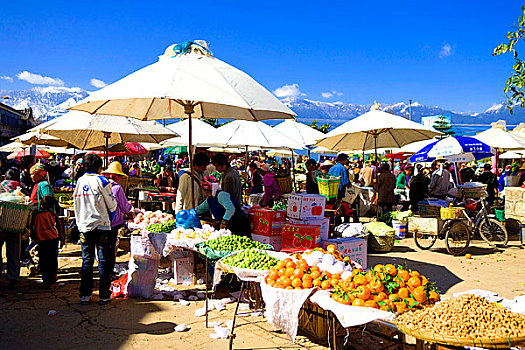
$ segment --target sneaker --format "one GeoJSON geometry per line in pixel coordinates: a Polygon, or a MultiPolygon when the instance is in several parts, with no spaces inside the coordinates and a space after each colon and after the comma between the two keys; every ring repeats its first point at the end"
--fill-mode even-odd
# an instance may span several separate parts
{"type": "Polygon", "coordinates": [[[100,298],[98,303],[100,304],[98,305],[104,305],[112,301],[111,297],[109,298],[100,298]]]}
{"type": "Polygon", "coordinates": [[[81,296],[80,300],[80,304],[83,305],[88,305],[90,303],[91,297],[89,296],[81,296]]]}

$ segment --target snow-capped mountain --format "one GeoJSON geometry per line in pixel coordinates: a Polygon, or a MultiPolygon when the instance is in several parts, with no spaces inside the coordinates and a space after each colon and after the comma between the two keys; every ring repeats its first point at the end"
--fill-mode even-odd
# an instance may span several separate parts
{"type": "Polygon", "coordinates": [[[88,96],[89,92],[80,88],[54,87],[35,87],[29,90],[22,90],[14,91],[0,90],[0,96],[8,96],[9,99],[0,101],[18,110],[30,107],[33,109],[33,115],[36,120],[44,120],[51,119],[64,113],[67,109],[81,100],[88,96]]]}
{"type": "MultiPolygon", "coordinates": [[[[8,100],[1,100],[6,104],[17,109],[32,107],[35,118],[42,120],[51,119],[64,113],[70,107],[89,95],[89,92],[79,88],[55,87],[36,87],[29,90],[12,91],[0,90],[0,96],[9,96],[8,100]]],[[[325,102],[299,98],[287,97],[281,101],[298,114],[298,121],[309,122],[316,120],[320,123],[329,123],[335,127],[370,110],[371,104],[363,105],[339,102],[325,102]]],[[[412,120],[420,123],[421,117],[440,114],[450,115],[453,124],[487,124],[502,119],[506,120],[508,125],[515,125],[525,120],[525,110],[516,106],[512,115],[504,104],[495,105],[480,113],[464,113],[447,110],[443,108],[424,105],[417,102],[412,102],[412,120]]],[[[409,107],[408,103],[401,102],[393,104],[383,104],[379,101],[382,110],[405,117],[409,116],[409,107]]],[[[466,132],[476,130],[473,128],[469,129],[462,127],[461,131],[466,132]]]]}

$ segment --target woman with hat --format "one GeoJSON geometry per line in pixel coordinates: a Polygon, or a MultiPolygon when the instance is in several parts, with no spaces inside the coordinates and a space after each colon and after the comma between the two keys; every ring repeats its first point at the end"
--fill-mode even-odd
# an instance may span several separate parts
{"type": "Polygon", "coordinates": [[[247,216],[242,210],[239,203],[234,199],[232,199],[229,193],[223,190],[221,190],[217,179],[211,176],[206,176],[201,183],[201,188],[206,199],[195,209],[198,215],[201,215],[210,212],[214,219],[220,222],[219,229],[227,229],[236,235],[249,237],[251,229],[247,216]]]}
{"type": "Polygon", "coordinates": [[[32,180],[35,184],[31,194],[30,198],[33,203],[37,205],[38,210],[40,210],[40,202],[42,198],[46,195],[50,195],[54,196],[54,192],[53,189],[47,180],[47,172],[44,167],[43,163],[37,163],[30,168],[30,175],[32,180]]]}
{"type": "Polygon", "coordinates": [[[116,243],[119,230],[124,226],[125,220],[125,216],[132,210],[132,206],[127,200],[124,189],[122,187],[119,183],[123,177],[127,179],[127,175],[123,172],[121,164],[117,161],[113,161],[106,170],[102,172],[111,182],[113,196],[117,203],[117,207],[111,220],[111,232],[109,238],[109,249],[108,264],[107,266],[111,274],[114,270],[116,252],[116,243]]]}
{"type": "Polygon", "coordinates": [[[274,173],[270,169],[269,163],[262,163],[260,169],[262,176],[263,174],[264,195],[262,200],[260,204],[262,207],[269,206],[273,206],[274,199],[281,199],[282,195],[277,179],[274,173]]]}

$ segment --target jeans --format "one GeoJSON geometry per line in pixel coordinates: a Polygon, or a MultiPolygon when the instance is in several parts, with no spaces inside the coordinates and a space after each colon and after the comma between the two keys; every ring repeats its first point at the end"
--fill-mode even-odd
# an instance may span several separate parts
{"type": "Polygon", "coordinates": [[[99,297],[102,299],[109,299],[111,294],[110,288],[111,280],[110,281],[111,272],[108,265],[110,262],[110,254],[114,254],[110,250],[109,237],[111,232],[108,230],[99,230],[97,229],[89,232],[80,233],[80,237],[82,252],[81,280],[80,285],[80,296],[91,296],[92,294],[94,282],[93,281],[93,268],[95,257],[95,251],[97,249],[99,277],[99,297]]]}
{"type": "Polygon", "coordinates": [[[39,241],[37,248],[38,250],[39,262],[39,266],[43,281],[46,285],[50,285],[54,284],[57,280],[58,266],[58,245],[59,239],[54,239],[39,241]]]}
{"type": "Polygon", "coordinates": [[[121,224],[111,228],[111,230],[108,243],[109,245],[109,252],[107,257],[108,263],[107,265],[109,270],[110,275],[114,273],[115,262],[117,250],[116,249],[116,245],[118,234],[119,229],[125,225],[121,224]]]}
{"type": "Polygon", "coordinates": [[[7,272],[7,280],[14,281],[18,280],[20,272],[21,243],[21,233],[4,232],[0,232],[0,276],[3,268],[2,249],[4,242],[6,243],[7,272]]]}

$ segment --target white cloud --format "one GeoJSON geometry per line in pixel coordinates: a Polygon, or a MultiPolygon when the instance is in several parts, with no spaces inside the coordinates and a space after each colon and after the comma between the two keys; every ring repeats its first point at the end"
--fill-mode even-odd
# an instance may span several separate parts
{"type": "Polygon", "coordinates": [[[331,98],[335,96],[341,96],[344,94],[342,93],[334,90],[330,92],[322,92],[321,94],[323,98],[331,98]]]}
{"type": "Polygon", "coordinates": [[[5,80],[9,82],[13,82],[13,78],[9,76],[0,76],[0,80],[5,80]]]}
{"type": "Polygon", "coordinates": [[[94,78],[93,77],[90,81],[90,84],[95,87],[98,88],[102,88],[106,86],[107,85],[104,81],[94,78]]]}
{"type": "Polygon", "coordinates": [[[298,84],[291,84],[289,85],[285,85],[274,90],[273,93],[278,97],[282,98],[287,97],[292,97],[303,96],[306,94],[301,93],[300,89],[298,84]]]}
{"type": "Polygon", "coordinates": [[[442,58],[447,57],[453,54],[454,46],[453,46],[446,42],[444,42],[444,43],[439,54],[439,58],[442,58]]]}
{"type": "Polygon", "coordinates": [[[39,85],[50,85],[63,86],[64,82],[60,79],[58,78],[46,77],[39,74],[37,74],[31,73],[27,71],[22,71],[24,72],[19,73],[16,75],[18,79],[26,81],[32,84],[39,85]]]}

